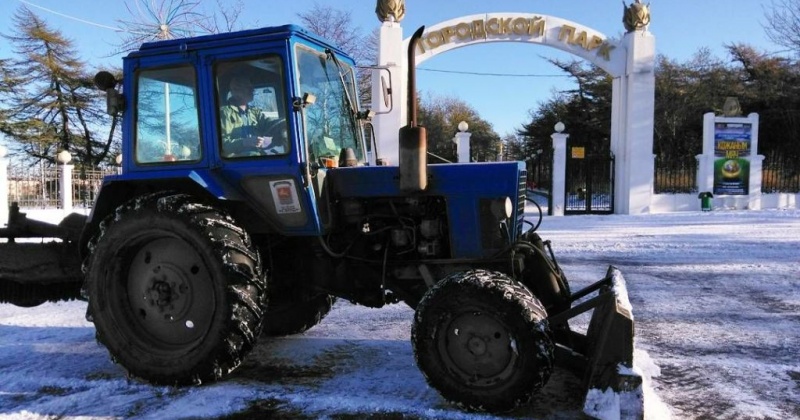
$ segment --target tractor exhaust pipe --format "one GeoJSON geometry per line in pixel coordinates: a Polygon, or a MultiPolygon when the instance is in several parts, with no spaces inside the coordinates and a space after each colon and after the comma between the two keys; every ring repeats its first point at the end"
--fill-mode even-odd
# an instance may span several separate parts
{"type": "Polygon", "coordinates": [[[422,26],[412,36],[409,43],[408,52],[408,125],[399,129],[399,156],[400,190],[409,193],[425,191],[427,185],[427,134],[425,128],[417,125],[417,102],[415,68],[415,56],[417,45],[426,27],[422,26]]]}

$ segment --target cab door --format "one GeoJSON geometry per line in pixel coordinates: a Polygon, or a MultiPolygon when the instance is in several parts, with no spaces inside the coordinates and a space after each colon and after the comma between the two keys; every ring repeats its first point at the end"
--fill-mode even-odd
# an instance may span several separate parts
{"type": "Polygon", "coordinates": [[[316,200],[306,175],[305,154],[300,127],[300,110],[293,106],[292,71],[286,41],[270,43],[264,43],[256,48],[244,46],[233,51],[229,48],[207,57],[206,86],[212,86],[209,97],[214,106],[206,111],[206,121],[210,135],[207,140],[213,150],[214,160],[221,176],[229,183],[240,187],[252,208],[284,235],[319,235],[321,230],[316,208],[316,200]]]}

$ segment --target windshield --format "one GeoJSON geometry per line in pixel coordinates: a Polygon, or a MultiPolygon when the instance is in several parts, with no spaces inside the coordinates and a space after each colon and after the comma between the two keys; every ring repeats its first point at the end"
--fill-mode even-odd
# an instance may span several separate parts
{"type": "Polygon", "coordinates": [[[301,94],[313,94],[316,101],[305,108],[305,133],[308,140],[310,161],[322,163],[321,159],[332,159],[337,167],[341,149],[352,148],[359,163],[364,161],[364,152],[362,146],[360,132],[356,119],[355,90],[352,67],[333,59],[333,55],[298,46],[296,50],[298,67],[298,82],[301,94]]]}

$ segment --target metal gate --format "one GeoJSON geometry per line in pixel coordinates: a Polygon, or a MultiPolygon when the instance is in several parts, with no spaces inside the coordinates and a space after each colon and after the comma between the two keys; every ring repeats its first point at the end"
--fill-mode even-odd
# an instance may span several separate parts
{"type": "Polygon", "coordinates": [[[552,205],[553,159],[553,148],[543,148],[537,150],[532,154],[527,162],[528,172],[527,184],[528,196],[542,206],[546,206],[547,213],[552,215],[553,203],[552,205]]]}
{"type": "Polygon", "coordinates": [[[572,147],[567,159],[566,170],[565,201],[565,214],[611,214],[615,211],[613,205],[614,201],[614,156],[610,152],[595,154],[584,154],[584,149],[580,147],[572,147]]]}

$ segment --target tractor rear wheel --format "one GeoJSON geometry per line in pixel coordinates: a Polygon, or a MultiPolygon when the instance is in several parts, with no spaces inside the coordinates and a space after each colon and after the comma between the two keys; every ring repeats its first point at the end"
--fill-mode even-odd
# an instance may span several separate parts
{"type": "Polygon", "coordinates": [[[313,296],[300,299],[280,298],[270,298],[267,312],[265,313],[263,325],[263,334],[270,336],[282,336],[303,333],[321,322],[330,311],[336,299],[332,296],[327,294],[318,294],[313,296]]]}
{"type": "Polygon", "coordinates": [[[554,347],[546,320],[546,312],[536,297],[524,286],[501,273],[482,270],[471,270],[450,275],[430,289],[417,307],[411,337],[417,363],[430,385],[438,390],[447,400],[470,410],[496,412],[508,411],[528,401],[548,380],[552,371],[554,347]]]}
{"type": "Polygon", "coordinates": [[[121,206],[101,224],[98,235],[90,244],[91,253],[86,266],[86,291],[89,302],[88,315],[96,326],[98,341],[107,347],[113,359],[124,367],[130,375],[161,385],[195,384],[218,379],[236,368],[253,346],[260,331],[266,286],[261,270],[259,255],[247,234],[223,211],[185,194],[166,195],[162,193],[141,197],[121,206]]]}

